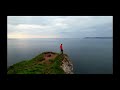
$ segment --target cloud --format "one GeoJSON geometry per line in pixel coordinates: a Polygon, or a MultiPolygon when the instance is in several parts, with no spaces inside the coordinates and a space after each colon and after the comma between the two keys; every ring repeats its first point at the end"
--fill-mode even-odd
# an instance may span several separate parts
{"type": "Polygon", "coordinates": [[[100,36],[112,36],[112,31],[113,25],[112,27],[113,21],[113,20],[112,16],[9,16],[7,17],[8,21],[7,28],[9,37],[13,37],[17,38],[17,34],[20,37],[34,37],[38,38],[43,37],[61,37],[61,35],[64,39],[64,37],[73,38],[79,38],[87,36],[95,35],[95,36],[99,35],[100,36]],[[25,36],[22,36],[23,35],[25,36]]]}
{"type": "Polygon", "coordinates": [[[29,28],[29,30],[34,29],[45,29],[49,28],[49,26],[41,25],[28,24],[18,24],[17,26],[16,24],[16,29],[24,29],[28,30],[29,28]]]}

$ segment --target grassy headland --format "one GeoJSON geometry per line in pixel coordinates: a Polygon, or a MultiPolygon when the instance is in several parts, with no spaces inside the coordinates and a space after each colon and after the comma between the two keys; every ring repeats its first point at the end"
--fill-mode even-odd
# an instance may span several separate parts
{"type": "Polygon", "coordinates": [[[41,54],[39,54],[39,55],[35,57],[30,60],[26,60],[15,64],[9,67],[8,70],[7,74],[64,74],[64,72],[62,68],[60,66],[62,63],[63,58],[64,60],[64,54],[62,55],[58,53],[49,52],[45,52],[41,54]],[[50,54],[49,53],[51,53],[51,55],[52,55],[54,56],[50,56],[52,58],[49,58],[49,56],[48,57],[44,55],[50,54]]]}

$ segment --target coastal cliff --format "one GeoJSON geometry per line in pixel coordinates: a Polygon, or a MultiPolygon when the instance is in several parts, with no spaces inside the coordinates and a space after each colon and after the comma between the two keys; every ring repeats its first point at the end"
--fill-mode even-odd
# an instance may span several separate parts
{"type": "Polygon", "coordinates": [[[15,64],[9,67],[7,73],[8,74],[73,74],[73,65],[67,54],[61,54],[53,52],[44,52],[35,57],[30,60],[26,60],[15,64]]]}
{"type": "Polygon", "coordinates": [[[61,67],[64,71],[66,74],[73,74],[73,65],[71,61],[67,55],[65,53],[64,55],[64,60],[63,58],[61,67]]]}

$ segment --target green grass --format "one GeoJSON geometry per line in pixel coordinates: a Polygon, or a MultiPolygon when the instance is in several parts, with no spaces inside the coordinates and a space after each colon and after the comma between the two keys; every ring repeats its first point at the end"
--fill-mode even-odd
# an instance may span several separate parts
{"type": "Polygon", "coordinates": [[[48,61],[52,62],[50,63],[52,64],[39,63],[44,60],[43,53],[39,55],[30,60],[23,61],[15,64],[9,67],[8,70],[7,74],[64,74],[64,72],[60,66],[62,63],[62,59],[63,61],[64,56],[57,53],[57,57],[53,60],[52,59],[48,61]]]}

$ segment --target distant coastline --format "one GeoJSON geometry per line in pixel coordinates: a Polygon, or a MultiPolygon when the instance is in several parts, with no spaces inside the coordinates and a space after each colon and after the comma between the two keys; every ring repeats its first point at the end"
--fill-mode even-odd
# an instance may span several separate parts
{"type": "Polygon", "coordinates": [[[112,37],[86,37],[83,39],[112,39],[112,37]]]}

